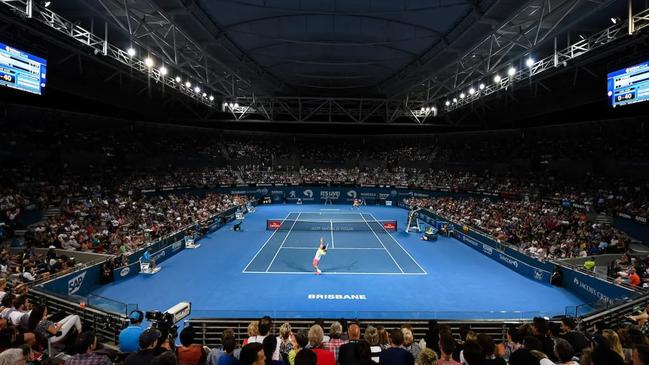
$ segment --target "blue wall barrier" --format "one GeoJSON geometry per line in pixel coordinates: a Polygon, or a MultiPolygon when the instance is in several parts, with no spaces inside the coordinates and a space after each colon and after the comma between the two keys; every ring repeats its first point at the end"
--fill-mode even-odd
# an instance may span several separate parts
{"type": "MultiPolygon", "coordinates": [[[[463,232],[463,227],[454,224],[456,238],[463,243],[526,277],[549,285],[555,264],[551,262],[537,260],[511,248],[500,244],[491,238],[471,229],[467,233],[463,232]]],[[[572,293],[578,296],[588,303],[601,302],[611,303],[616,300],[633,297],[637,294],[632,290],[568,267],[562,266],[561,270],[563,275],[563,287],[572,293]]],[[[432,226],[438,220],[445,219],[427,210],[420,210],[419,219],[432,226]]]]}
{"type": "Polygon", "coordinates": [[[646,244],[649,244],[649,226],[646,221],[646,218],[639,216],[633,216],[626,214],[622,213],[618,213],[614,218],[614,227],[623,231],[629,234],[630,236],[639,240],[646,244]]]}
{"type": "Polygon", "coordinates": [[[583,299],[588,303],[598,302],[603,303],[612,303],[616,300],[633,297],[637,295],[634,291],[607,281],[579,271],[564,267],[562,267],[563,279],[563,287],[583,299]]]}

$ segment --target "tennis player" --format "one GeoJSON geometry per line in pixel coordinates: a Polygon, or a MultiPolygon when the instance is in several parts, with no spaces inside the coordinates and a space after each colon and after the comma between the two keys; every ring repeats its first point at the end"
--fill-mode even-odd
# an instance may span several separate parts
{"type": "Polygon", "coordinates": [[[319,262],[322,256],[326,255],[327,246],[324,243],[323,237],[321,237],[320,240],[320,244],[318,250],[317,250],[314,258],[312,263],[315,270],[315,275],[320,275],[321,271],[318,267],[319,262]]]}
{"type": "Polygon", "coordinates": [[[360,205],[360,201],[358,199],[354,199],[353,202],[353,209],[359,209],[360,205]]]}

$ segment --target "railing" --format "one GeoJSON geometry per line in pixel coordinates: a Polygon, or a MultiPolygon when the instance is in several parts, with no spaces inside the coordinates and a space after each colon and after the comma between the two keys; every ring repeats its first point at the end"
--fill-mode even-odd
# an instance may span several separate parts
{"type": "MultiPolygon", "coordinates": [[[[247,327],[251,320],[258,320],[258,318],[248,319],[241,318],[239,319],[191,319],[186,323],[193,328],[195,337],[193,342],[212,347],[220,345],[224,329],[232,329],[239,343],[248,337],[247,327]]],[[[518,320],[507,321],[499,320],[489,321],[481,320],[479,321],[438,321],[438,323],[450,326],[454,334],[458,334],[461,326],[469,326],[474,332],[487,334],[491,336],[498,342],[503,341],[506,337],[509,328],[525,322],[518,320]]],[[[363,332],[368,325],[377,326],[382,326],[389,330],[407,324],[411,325],[415,339],[423,338],[428,329],[428,321],[406,320],[389,320],[360,320],[359,323],[363,332]]],[[[316,319],[287,319],[273,317],[273,326],[271,333],[278,334],[280,325],[285,322],[289,323],[294,332],[301,329],[309,329],[316,319]]],[[[324,323],[324,329],[327,334],[330,325],[336,319],[326,319],[324,323]]]]}
{"type": "Polygon", "coordinates": [[[620,327],[625,322],[631,322],[626,317],[638,311],[644,310],[649,302],[649,295],[643,295],[643,296],[633,299],[625,301],[616,305],[601,309],[584,317],[580,320],[579,325],[582,331],[593,331],[593,329],[612,329],[620,327]]]}
{"type": "Polygon", "coordinates": [[[72,297],[65,297],[52,293],[46,291],[41,288],[32,288],[29,293],[30,301],[47,307],[50,313],[63,313],[68,315],[72,314],[79,315],[84,330],[93,330],[103,342],[108,342],[117,343],[117,338],[119,333],[128,323],[128,317],[124,314],[120,314],[103,309],[94,307],[81,298],[77,303],[72,297]]]}

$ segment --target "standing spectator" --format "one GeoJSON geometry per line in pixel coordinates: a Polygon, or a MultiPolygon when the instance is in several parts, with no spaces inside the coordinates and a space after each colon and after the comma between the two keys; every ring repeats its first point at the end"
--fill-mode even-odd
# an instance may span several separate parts
{"type": "Polygon", "coordinates": [[[356,360],[357,358],[358,365],[373,365],[376,363],[371,360],[371,352],[370,347],[368,343],[364,341],[359,341],[354,348],[355,354],[356,360]]]}
{"type": "Polygon", "coordinates": [[[66,360],[64,365],[112,365],[112,362],[106,355],[95,353],[97,342],[96,336],[91,332],[82,332],[79,336],[75,344],[78,354],[66,360]]]}
{"type": "Polygon", "coordinates": [[[355,355],[355,348],[356,344],[360,341],[360,328],[358,324],[352,323],[348,328],[348,335],[349,339],[348,343],[342,345],[339,349],[338,356],[337,360],[340,365],[358,365],[358,360],[355,355]]]}
{"type": "Polygon", "coordinates": [[[403,332],[399,329],[395,329],[390,332],[391,347],[381,352],[379,359],[379,363],[385,364],[398,365],[414,365],[414,358],[411,353],[406,350],[402,347],[404,339],[403,338],[403,332]]]}
{"type": "Polygon", "coordinates": [[[317,365],[335,365],[335,358],[333,353],[323,348],[323,344],[324,332],[320,325],[314,324],[309,330],[308,334],[309,344],[309,348],[316,354],[317,358],[317,365]]]}
{"type": "Polygon", "coordinates": [[[247,328],[247,332],[248,338],[244,339],[243,344],[243,346],[247,345],[249,341],[249,338],[255,337],[259,334],[259,330],[258,325],[259,321],[251,321],[248,326],[247,328]]]}
{"type": "Polygon", "coordinates": [[[481,364],[488,365],[507,365],[506,361],[500,357],[496,356],[496,346],[491,336],[484,334],[479,334],[477,341],[481,349],[482,356],[485,360],[481,364]]]}
{"type": "Polygon", "coordinates": [[[330,332],[329,341],[323,343],[323,348],[333,353],[336,361],[338,361],[338,356],[340,347],[348,341],[341,340],[342,330],[342,326],[339,322],[335,321],[330,325],[330,332]]]}
{"type": "Polygon", "coordinates": [[[602,336],[607,339],[610,345],[611,349],[619,355],[623,359],[625,358],[625,354],[620,339],[618,335],[615,331],[608,329],[606,329],[602,331],[602,336]]]}
{"type": "Polygon", "coordinates": [[[437,353],[440,353],[438,348],[439,338],[439,326],[438,322],[434,320],[430,320],[428,323],[428,329],[424,337],[424,339],[427,348],[430,348],[437,353]]]}

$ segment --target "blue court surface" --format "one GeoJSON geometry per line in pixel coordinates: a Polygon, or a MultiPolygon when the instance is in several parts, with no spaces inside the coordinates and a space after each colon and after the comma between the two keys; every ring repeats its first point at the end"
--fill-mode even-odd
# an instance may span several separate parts
{"type": "Polygon", "coordinates": [[[201,240],[201,248],[184,251],[161,263],[162,270],[153,276],[142,274],[105,286],[93,293],[126,303],[134,303],[144,310],[164,310],[181,301],[191,301],[193,317],[257,317],[268,314],[274,317],[301,318],[386,318],[401,319],[432,318],[447,319],[508,318],[512,319],[563,314],[566,308],[581,304],[582,300],[563,289],[544,285],[526,278],[455,240],[443,237],[434,242],[421,241],[419,234],[405,233],[407,211],[401,208],[380,206],[362,207],[356,211],[345,205],[270,205],[258,207],[257,211],[246,216],[241,232],[232,231],[232,223],[201,240]],[[329,249],[318,265],[323,273],[319,277],[313,273],[312,262],[321,236],[329,249]],[[281,230],[266,230],[267,219],[283,221],[281,230]],[[385,231],[382,221],[398,221],[396,233],[385,231]]]}

